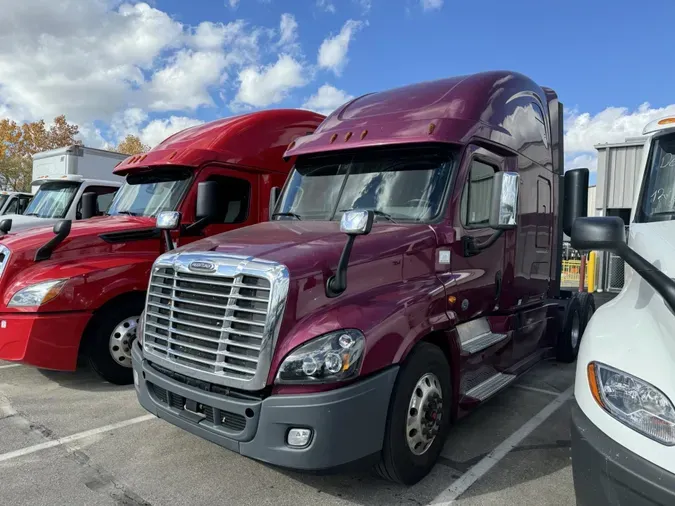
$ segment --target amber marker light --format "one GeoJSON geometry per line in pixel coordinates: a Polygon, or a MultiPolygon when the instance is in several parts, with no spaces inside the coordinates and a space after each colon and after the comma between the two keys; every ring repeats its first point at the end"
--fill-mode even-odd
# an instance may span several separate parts
{"type": "Polygon", "coordinates": [[[603,402],[599,391],[596,372],[595,366],[595,362],[590,362],[587,367],[587,372],[590,389],[593,396],[599,406],[605,409],[605,406],[603,402]]]}

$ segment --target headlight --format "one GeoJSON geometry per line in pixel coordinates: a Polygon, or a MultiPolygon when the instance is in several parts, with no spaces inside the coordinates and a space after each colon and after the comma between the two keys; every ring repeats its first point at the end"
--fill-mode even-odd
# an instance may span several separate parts
{"type": "Polygon", "coordinates": [[[359,373],[364,354],[365,340],[363,335],[359,330],[348,329],[329,333],[314,339],[298,347],[285,358],[280,367],[276,380],[278,384],[301,383],[324,383],[347,380],[356,377],[359,373]]]}
{"type": "Polygon", "coordinates": [[[32,307],[39,306],[57,297],[67,280],[66,278],[61,280],[52,280],[39,283],[28,286],[15,293],[8,304],[9,307],[32,307]]]}
{"type": "Polygon", "coordinates": [[[638,432],[662,444],[669,446],[675,445],[675,409],[669,398],[662,392],[652,385],[636,377],[603,364],[591,361],[587,370],[590,387],[594,397],[601,407],[618,420],[638,432]]]}

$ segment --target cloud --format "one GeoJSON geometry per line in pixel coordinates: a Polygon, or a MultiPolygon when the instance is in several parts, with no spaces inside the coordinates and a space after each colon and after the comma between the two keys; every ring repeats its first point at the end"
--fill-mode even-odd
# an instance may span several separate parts
{"type": "Polygon", "coordinates": [[[281,15],[279,30],[280,35],[277,47],[288,53],[295,53],[299,52],[298,33],[298,24],[294,16],[288,13],[285,13],[281,15]]]}
{"type": "Polygon", "coordinates": [[[264,107],[280,102],[286,98],[290,90],[304,86],[307,82],[306,72],[302,65],[288,54],[282,54],[278,59],[276,63],[262,67],[258,66],[251,66],[244,69],[239,73],[239,88],[232,106],[236,108],[243,106],[264,107]]]}
{"type": "Polygon", "coordinates": [[[318,8],[327,12],[331,13],[335,13],[336,9],[333,3],[329,0],[317,0],[316,4],[317,8],[318,8]]]}
{"type": "Polygon", "coordinates": [[[237,8],[240,1],[241,0],[228,0],[228,2],[230,6],[232,9],[236,9],[237,8]]]}
{"type": "Polygon", "coordinates": [[[577,110],[565,111],[564,123],[565,127],[565,135],[564,139],[565,147],[566,169],[577,167],[588,167],[594,170],[597,166],[597,152],[594,146],[603,143],[623,143],[627,138],[641,136],[643,130],[647,123],[668,115],[675,115],[675,104],[660,108],[652,108],[647,101],[634,110],[624,107],[609,107],[594,115],[587,113],[581,113],[577,110]]]}
{"type": "Polygon", "coordinates": [[[209,92],[210,87],[219,83],[226,65],[225,55],[221,52],[214,51],[206,52],[186,50],[181,50],[172,59],[171,63],[154,74],[148,88],[148,92],[150,96],[148,107],[153,110],[165,111],[170,110],[194,110],[201,106],[213,105],[213,100],[209,92]]]}
{"type": "Polygon", "coordinates": [[[363,22],[349,19],[343,26],[340,32],[335,36],[327,38],[323,41],[319,49],[318,56],[318,63],[319,67],[333,71],[336,75],[340,75],[348,60],[347,55],[350,42],[355,33],[363,26],[363,22]]]}
{"type": "Polygon", "coordinates": [[[333,86],[328,84],[324,84],[318,89],[316,93],[306,100],[302,107],[319,113],[324,115],[328,115],[339,107],[353,98],[353,96],[348,94],[342,90],[338,89],[333,86]]]}
{"type": "Polygon", "coordinates": [[[360,6],[364,14],[365,14],[369,13],[372,7],[372,0],[353,0],[354,2],[360,6]]]}
{"type": "Polygon", "coordinates": [[[167,119],[155,119],[148,123],[140,132],[140,140],[144,143],[154,147],[169,136],[185,129],[205,123],[201,120],[182,116],[171,116],[167,119]]]}
{"type": "Polygon", "coordinates": [[[421,1],[421,5],[424,11],[436,10],[440,10],[443,6],[444,0],[419,0],[421,1]]]}

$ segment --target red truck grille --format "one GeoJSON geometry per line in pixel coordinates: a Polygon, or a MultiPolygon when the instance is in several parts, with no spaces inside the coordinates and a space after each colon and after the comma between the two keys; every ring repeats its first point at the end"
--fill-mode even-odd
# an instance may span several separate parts
{"type": "Polygon", "coordinates": [[[255,376],[263,344],[271,291],[269,279],[246,274],[239,274],[229,277],[177,271],[169,266],[154,269],[149,286],[144,333],[144,346],[151,348],[152,353],[174,363],[200,371],[248,381],[255,376]]]}

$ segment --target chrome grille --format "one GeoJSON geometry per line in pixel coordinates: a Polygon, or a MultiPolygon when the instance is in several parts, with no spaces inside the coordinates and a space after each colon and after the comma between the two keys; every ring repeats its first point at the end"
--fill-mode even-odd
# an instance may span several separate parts
{"type": "Polygon", "coordinates": [[[269,274],[281,269],[285,275],[285,266],[249,259],[244,269],[240,257],[216,256],[218,271],[211,273],[192,272],[189,268],[190,263],[195,262],[195,254],[174,255],[170,265],[162,265],[160,257],[153,268],[147,296],[144,332],[144,351],[160,359],[165,366],[189,375],[194,370],[193,376],[217,383],[251,388],[263,386],[271,355],[273,343],[270,337],[276,338],[280,313],[271,308],[280,306],[280,295],[285,300],[288,282],[287,275],[282,277],[286,282],[283,290],[273,294],[274,276],[269,274]],[[251,268],[261,263],[261,272],[251,268]]]}

